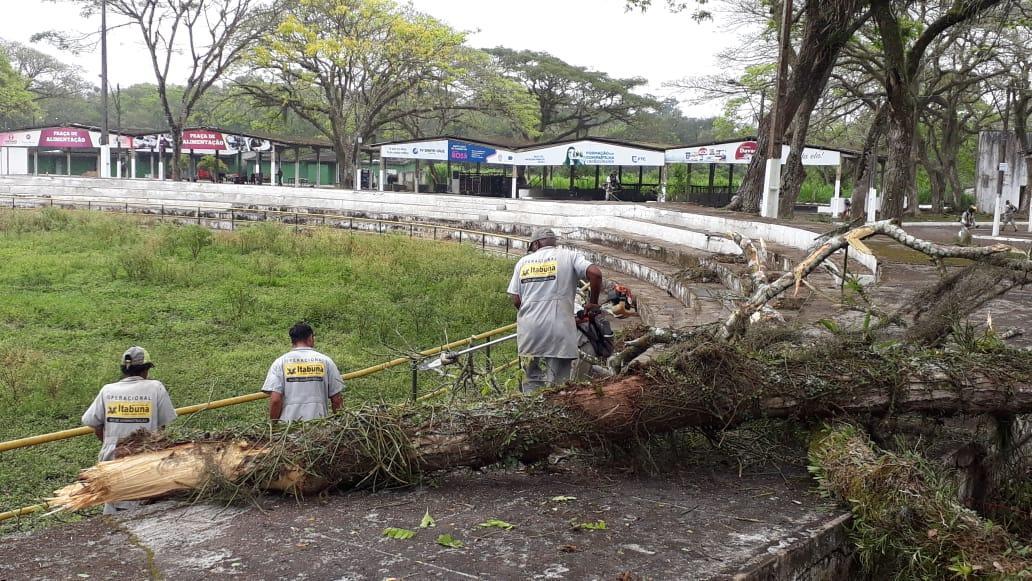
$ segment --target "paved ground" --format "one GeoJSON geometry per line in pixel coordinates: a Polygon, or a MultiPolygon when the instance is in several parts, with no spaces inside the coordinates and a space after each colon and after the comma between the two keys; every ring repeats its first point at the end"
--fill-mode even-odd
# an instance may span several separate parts
{"type": "Polygon", "coordinates": [[[802,533],[830,520],[837,511],[827,508],[812,491],[805,472],[736,475],[728,468],[693,467],[662,476],[640,477],[610,469],[580,468],[573,472],[529,474],[521,471],[457,472],[440,479],[435,485],[400,491],[338,494],[302,503],[289,499],[262,499],[262,505],[226,507],[165,502],[146,507],[127,518],[96,517],[77,524],[54,527],[32,535],[4,538],[0,544],[0,579],[138,579],[142,578],[203,579],[216,575],[253,579],[618,579],[725,579],[750,558],[775,550],[802,533]],[[407,528],[418,532],[411,540],[384,538],[385,527],[407,528]],[[462,549],[445,548],[434,541],[445,532],[466,544],[462,549]],[[516,525],[511,531],[477,526],[492,517],[516,525]],[[571,524],[605,520],[606,530],[576,531],[571,524]],[[438,521],[435,529],[417,528],[426,510],[438,521]],[[554,500],[558,496],[576,497],[565,501],[554,500]]]}

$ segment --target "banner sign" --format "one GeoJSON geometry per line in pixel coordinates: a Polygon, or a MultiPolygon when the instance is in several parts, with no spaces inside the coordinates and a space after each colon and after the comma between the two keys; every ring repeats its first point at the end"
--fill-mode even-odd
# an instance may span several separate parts
{"type": "Polygon", "coordinates": [[[538,166],[578,166],[582,165],[621,166],[664,166],[664,152],[617,145],[587,140],[575,142],[521,152],[517,154],[517,163],[521,165],[538,166]]]}
{"type": "Polygon", "coordinates": [[[91,148],[95,147],[89,131],[85,129],[71,128],[47,128],[41,130],[39,136],[38,147],[69,148],[91,148]]]}
{"type": "Polygon", "coordinates": [[[448,159],[452,161],[471,163],[506,164],[512,164],[515,160],[515,153],[510,151],[500,150],[484,145],[455,140],[448,140],[448,159]]]}
{"type": "Polygon", "coordinates": [[[381,146],[381,157],[384,158],[428,160],[447,161],[449,157],[448,140],[435,140],[431,141],[414,142],[391,144],[386,144],[381,146]]]}
{"type": "MultiPolygon", "coordinates": [[[[671,149],[665,151],[665,159],[667,163],[690,163],[749,164],[757,151],[757,143],[750,140],[671,149]]],[[[830,150],[810,148],[804,148],[802,155],[803,166],[838,166],[842,160],[840,152],[830,150]]],[[[782,145],[782,164],[787,160],[790,149],[788,145],[782,145]]]]}
{"type": "MultiPolygon", "coordinates": [[[[239,152],[268,151],[272,150],[272,143],[268,140],[238,135],[226,134],[216,131],[201,129],[185,129],[182,134],[182,151],[203,155],[211,155],[217,152],[223,155],[234,155],[239,152]]],[[[154,152],[161,151],[167,152],[172,149],[172,139],[170,133],[139,136],[132,140],[132,147],[137,150],[154,152]]]]}
{"type": "Polygon", "coordinates": [[[0,147],[35,147],[39,144],[40,130],[29,130],[31,131],[9,132],[0,133],[0,147]]]}

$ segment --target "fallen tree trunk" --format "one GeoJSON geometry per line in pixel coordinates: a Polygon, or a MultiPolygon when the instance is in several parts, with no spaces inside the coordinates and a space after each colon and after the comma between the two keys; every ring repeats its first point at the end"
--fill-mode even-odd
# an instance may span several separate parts
{"type": "Polygon", "coordinates": [[[876,453],[870,440],[855,427],[846,425],[825,431],[812,439],[810,450],[811,469],[823,489],[851,505],[854,520],[850,533],[865,569],[874,578],[942,579],[956,577],[1015,578],[1032,573],[1032,556],[1017,538],[997,524],[987,521],[955,500],[956,496],[943,492],[942,478],[933,469],[916,458],[889,453],[876,453]]]}
{"type": "Polygon", "coordinates": [[[510,457],[533,462],[559,448],[603,446],[685,428],[726,429],[757,418],[817,419],[848,415],[1022,413],[1032,412],[1032,353],[1008,349],[976,354],[916,351],[901,347],[876,349],[862,344],[821,344],[810,349],[790,348],[782,355],[746,352],[741,346],[695,337],[674,347],[663,360],[644,367],[636,374],[586,386],[571,386],[535,397],[517,397],[464,408],[380,407],[341,412],[321,420],[273,427],[246,434],[231,434],[185,443],[140,440],[128,442],[118,454],[137,453],[84,470],[77,484],[59,490],[50,503],[58,509],[79,509],[105,502],[145,498],[177,490],[283,490],[306,495],[332,485],[394,485],[415,482],[420,474],[458,467],[482,467],[510,457]]]}

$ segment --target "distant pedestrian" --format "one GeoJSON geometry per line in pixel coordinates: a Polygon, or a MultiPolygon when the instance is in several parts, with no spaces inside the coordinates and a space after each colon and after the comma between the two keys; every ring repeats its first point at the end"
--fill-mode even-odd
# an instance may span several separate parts
{"type": "MultiPolygon", "coordinates": [[[[147,351],[141,347],[135,346],[128,349],[123,355],[120,366],[123,377],[119,382],[104,385],[81,420],[84,425],[91,427],[103,444],[98,457],[99,462],[116,459],[116,448],[119,441],[141,430],[157,431],[175,419],[177,415],[165,386],[159,381],[147,379],[153,364],[147,351]]],[[[111,514],[133,507],[136,503],[119,503],[106,504],[104,514],[111,514]]]]}
{"type": "Polygon", "coordinates": [[[283,184],[283,171],[281,167],[277,168],[276,175],[276,182],[278,186],[282,186],[283,184]]]}
{"type": "Polygon", "coordinates": [[[262,391],[270,394],[269,418],[275,421],[309,420],[323,417],[329,414],[328,400],[334,412],[342,406],[344,382],[337,367],[331,358],[315,350],[315,333],[311,326],[300,321],[288,330],[293,349],[274,361],[268,372],[262,391]]]}
{"type": "Polygon", "coordinates": [[[962,214],[960,220],[961,224],[967,229],[969,230],[977,228],[977,224],[975,220],[975,216],[977,209],[974,205],[970,205],[962,214]]]}
{"type": "Polygon", "coordinates": [[[1001,230],[1005,229],[1008,223],[1013,227],[1015,232],[1019,231],[1015,222],[1015,216],[1018,210],[1008,199],[1005,204],[1003,215],[1003,224],[1001,230]]]}

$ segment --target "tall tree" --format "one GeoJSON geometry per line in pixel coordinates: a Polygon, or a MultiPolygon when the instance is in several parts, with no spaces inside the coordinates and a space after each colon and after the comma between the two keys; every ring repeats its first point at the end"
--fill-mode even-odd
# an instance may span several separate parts
{"type": "Polygon", "coordinates": [[[25,89],[34,94],[34,99],[37,103],[47,100],[71,97],[84,97],[94,88],[83,78],[81,69],[63,62],[57,58],[30,46],[11,41],[0,41],[0,45],[9,56],[11,64],[25,81],[25,89]]]}
{"type": "Polygon", "coordinates": [[[638,115],[658,111],[662,104],[650,96],[636,94],[648,81],[639,77],[623,79],[612,78],[608,74],[573,65],[547,53],[527,50],[518,51],[500,47],[488,50],[504,73],[521,84],[536,99],[539,110],[538,133],[553,139],[586,137],[595,129],[611,123],[633,124],[638,115]]]}
{"type": "Polygon", "coordinates": [[[915,162],[917,125],[919,110],[919,79],[928,49],[936,39],[957,25],[974,19],[1004,0],[957,0],[936,17],[930,19],[919,34],[914,34],[914,22],[906,12],[906,7],[889,0],[870,0],[873,19],[878,31],[882,57],[884,90],[886,95],[887,161],[883,200],[881,206],[882,216],[891,219],[902,219],[905,199],[916,200],[915,192],[916,168],[915,162]]]}
{"type": "Polygon", "coordinates": [[[12,67],[5,50],[0,49],[0,118],[6,126],[13,120],[28,115],[32,115],[38,112],[38,108],[34,101],[33,94],[26,89],[27,80],[23,77],[12,67]]]}
{"type": "MultiPolygon", "coordinates": [[[[204,94],[237,65],[265,32],[275,12],[266,0],[67,0],[82,6],[84,16],[95,14],[103,1],[111,14],[138,30],[149,55],[156,82],[157,95],[163,111],[166,124],[172,135],[171,179],[178,180],[181,176],[182,132],[204,94]],[[176,77],[184,71],[187,76],[179,91],[174,91],[176,77]]],[[[45,33],[37,36],[48,37],[62,45],[71,44],[59,33],[45,33]]]]}
{"type": "Polygon", "coordinates": [[[405,97],[430,88],[461,81],[467,70],[457,64],[466,37],[433,18],[390,0],[299,0],[286,5],[278,25],[253,52],[254,76],[241,82],[239,88],[267,107],[291,110],[314,126],[333,143],[340,168],[352,168],[359,150],[359,140],[367,141],[380,129],[405,118],[430,112],[434,105],[405,97]]]}

